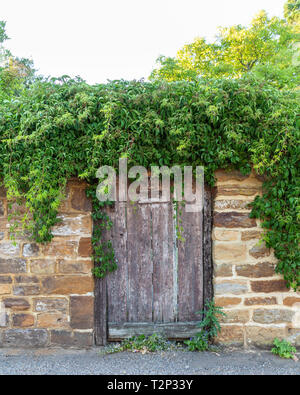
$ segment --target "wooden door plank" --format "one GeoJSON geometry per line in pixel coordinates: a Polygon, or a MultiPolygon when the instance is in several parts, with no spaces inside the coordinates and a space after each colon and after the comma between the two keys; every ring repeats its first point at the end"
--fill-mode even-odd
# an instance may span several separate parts
{"type": "Polygon", "coordinates": [[[111,324],[109,327],[109,339],[112,341],[119,341],[126,338],[143,334],[146,335],[151,335],[155,333],[163,335],[169,339],[187,339],[195,335],[199,332],[199,329],[196,322],[192,321],[193,322],[188,322],[180,323],[182,322],[170,323],[151,323],[147,322],[145,323],[141,322],[137,323],[111,324]]]}
{"type": "Polygon", "coordinates": [[[115,272],[108,274],[107,278],[108,298],[108,321],[122,323],[127,321],[127,280],[128,276],[127,255],[127,236],[126,213],[126,202],[116,202],[114,212],[107,214],[111,216],[112,224],[111,235],[112,245],[115,255],[116,262],[118,267],[115,272]]]}
{"type": "MultiPolygon", "coordinates": [[[[107,276],[101,279],[96,278],[95,285],[95,339],[96,345],[106,345],[107,341],[108,331],[108,315],[107,280],[107,276]]],[[[102,231],[101,240],[98,242],[104,244],[107,240],[111,239],[111,230],[103,229],[102,231]]],[[[114,208],[113,206],[104,206],[101,210],[110,217],[112,217],[114,208]]],[[[95,226],[99,225],[96,222],[95,226]]]]}
{"type": "Polygon", "coordinates": [[[173,263],[174,257],[173,232],[174,228],[173,211],[173,207],[171,203],[151,204],[152,221],[153,271],[153,322],[174,322],[176,317],[177,295],[174,295],[174,281],[176,281],[176,276],[174,272],[174,267],[173,263]]]}
{"type": "Polygon", "coordinates": [[[106,282],[106,278],[101,279],[96,279],[95,284],[95,343],[99,346],[103,346],[107,344],[108,331],[107,312],[107,295],[106,282]]]}
{"type": "Polygon", "coordinates": [[[187,321],[200,320],[200,316],[195,313],[203,309],[203,250],[202,252],[203,244],[203,216],[202,212],[186,212],[184,207],[182,207],[177,219],[179,227],[182,227],[181,236],[184,240],[178,240],[178,321],[182,322],[187,321]]]}
{"type": "Polygon", "coordinates": [[[152,277],[153,270],[151,240],[151,208],[149,204],[127,203],[127,249],[128,271],[128,306],[127,313],[129,322],[152,322],[152,294],[153,290],[152,277]]]}

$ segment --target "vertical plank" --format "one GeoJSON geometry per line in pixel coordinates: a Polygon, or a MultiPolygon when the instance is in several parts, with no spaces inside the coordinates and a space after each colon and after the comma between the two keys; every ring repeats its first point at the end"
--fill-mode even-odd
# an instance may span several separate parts
{"type": "Polygon", "coordinates": [[[153,293],[152,276],[153,270],[151,240],[152,242],[151,227],[151,208],[149,204],[127,203],[127,248],[128,270],[128,307],[127,311],[128,317],[128,322],[152,322],[152,291],[153,293]]]}
{"type": "Polygon", "coordinates": [[[204,297],[204,302],[208,300],[212,300],[213,296],[213,274],[212,251],[212,240],[211,236],[212,232],[212,194],[211,189],[207,186],[205,186],[204,210],[203,221],[203,265],[204,297]]]}
{"type": "MultiPolygon", "coordinates": [[[[107,277],[101,279],[97,278],[95,282],[95,341],[96,345],[102,346],[107,344],[108,334],[108,311],[107,288],[107,277]]],[[[107,241],[111,236],[110,231],[106,230],[106,231],[103,230],[101,239],[101,243],[107,241]]],[[[113,207],[106,207],[102,209],[110,216],[113,211],[113,207]]]]}
{"type": "Polygon", "coordinates": [[[114,212],[107,214],[111,216],[112,223],[113,223],[110,235],[118,268],[115,272],[108,274],[107,279],[108,301],[108,319],[109,323],[124,323],[127,319],[127,279],[128,275],[127,258],[127,240],[126,217],[126,202],[116,202],[114,212]]]}
{"type": "Polygon", "coordinates": [[[199,315],[194,314],[203,308],[203,223],[203,215],[202,211],[197,213],[190,212],[186,212],[184,206],[177,218],[179,226],[183,227],[182,234],[184,241],[178,240],[178,320],[181,322],[199,320],[199,315]]]}
{"type": "Polygon", "coordinates": [[[95,344],[99,346],[103,346],[107,344],[107,335],[108,329],[107,324],[108,326],[107,319],[107,295],[106,282],[106,278],[102,279],[96,279],[95,286],[95,344]]]}
{"type": "Polygon", "coordinates": [[[173,208],[171,203],[162,203],[158,204],[152,204],[151,208],[152,218],[153,250],[153,321],[157,323],[175,322],[176,307],[174,304],[174,282],[176,278],[173,268],[173,230],[174,226],[173,215],[173,208]]]}

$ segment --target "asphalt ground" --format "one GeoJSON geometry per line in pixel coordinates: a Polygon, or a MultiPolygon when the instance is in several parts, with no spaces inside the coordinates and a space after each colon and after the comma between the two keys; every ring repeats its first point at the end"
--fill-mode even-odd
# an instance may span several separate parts
{"type": "Polygon", "coordinates": [[[94,348],[87,350],[46,349],[30,350],[0,349],[0,375],[300,375],[300,361],[286,360],[273,355],[269,351],[253,350],[246,351],[229,349],[216,352],[202,352],[174,351],[150,353],[145,354],[128,352],[105,354],[101,348],[94,348]]]}

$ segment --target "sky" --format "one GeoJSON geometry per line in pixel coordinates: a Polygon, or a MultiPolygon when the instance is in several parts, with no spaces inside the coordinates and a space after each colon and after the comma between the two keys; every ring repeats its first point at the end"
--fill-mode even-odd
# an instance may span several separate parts
{"type": "Polygon", "coordinates": [[[155,61],[160,55],[175,56],[178,49],[190,42],[196,37],[205,37],[210,40],[214,38],[218,27],[239,24],[247,25],[259,10],[264,9],[272,16],[282,16],[285,0],[80,0],[0,0],[0,20],[7,20],[7,32],[10,39],[6,45],[15,56],[32,58],[40,74],[58,77],[62,75],[80,76],[90,83],[101,83],[115,79],[147,79],[155,65],[155,61]]]}

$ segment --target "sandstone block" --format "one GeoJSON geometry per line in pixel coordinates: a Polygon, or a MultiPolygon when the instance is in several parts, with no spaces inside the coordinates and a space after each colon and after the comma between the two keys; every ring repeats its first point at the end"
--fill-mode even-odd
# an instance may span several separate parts
{"type": "Polygon", "coordinates": [[[85,189],[81,188],[79,189],[73,189],[73,191],[71,201],[71,207],[74,209],[79,211],[90,212],[92,211],[92,204],[91,200],[87,198],[86,194],[85,189]]]}
{"type": "Polygon", "coordinates": [[[293,311],[284,309],[258,309],[253,312],[253,321],[258,323],[267,324],[276,324],[280,323],[291,322],[295,313],[293,311]]]}
{"type": "Polygon", "coordinates": [[[251,218],[249,218],[248,214],[244,213],[236,212],[215,212],[214,215],[214,226],[216,227],[229,228],[250,228],[255,227],[257,226],[256,221],[255,219],[251,218]]]}
{"type": "Polygon", "coordinates": [[[79,242],[78,253],[79,256],[84,257],[90,257],[92,254],[92,247],[91,238],[81,238],[79,242]]]}
{"type": "Polygon", "coordinates": [[[4,204],[3,200],[0,200],[0,216],[4,216],[5,211],[4,210],[4,204]]]}
{"type": "Polygon", "coordinates": [[[94,304],[94,298],[90,296],[73,296],[70,301],[71,327],[75,329],[93,329],[94,304]]]}
{"type": "Polygon", "coordinates": [[[244,331],[242,326],[232,325],[222,325],[221,330],[221,331],[218,335],[215,342],[218,344],[218,343],[234,345],[239,346],[244,344],[244,331]]]}
{"type": "Polygon", "coordinates": [[[270,277],[274,275],[275,273],[274,269],[276,264],[267,262],[264,262],[253,265],[237,265],[236,268],[236,272],[238,276],[254,278],[266,277],[270,277]]]}
{"type": "MultiPolygon", "coordinates": [[[[8,315],[5,311],[4,312],[0,302],[0,308],[1,306],[0,313],[0,329],[8,327],[9,323],[9,317],[8,315]]],[[[0,331],[0,348],[1,346],[1,329],[0,331]]]]}
{"type": "Polygon", "coordinates": [[[43,251],[45,256],[56,257],[75,257],[77,252],[78,244],[76,241],[69,240],[65,240],[62,238],[58,239],[60,240],[54,239],[48,244],[44,246],[44,251],[43,251]]]}
{"type": "Polygon", "coordinates": [[[253,257],[256,258],[260,258],[265,257],[270,255],[270,249],[268,248],[263,244],[257,244],[249,250],[249,254],[253,257]]]}
{"type": "Polygon", "coordinates": [[[251,230],[249,231],[243,231],[241,235],[241,239],[242,241],[246,241],[254,239],[260,239],[262,234],[262,231],[260,230],[251,230]]]}
{"type": "Polygon", "coordinates": [[[11,293],[11,286],[8,284],[0,284],[0,295],[6,295],[11,293]]]}
{"type": "Polygon", "coordinates": [[[55,330],[51,330],[50,335],[50,340],[51,344],[66,347],[70,346],[69,347],[74,345],[74,340],[72,331],[62,330],[57,329],[55,330]]]}
{"type": "Polygon", "coordinates": [[[78,261],[60,260],[58,264],[58,272],[66,274],[76,273],[80,274],[87,274],[91,273],[92,268],[93,264],[91,260],[87,261],[78,261]]]}
{"type": "Polygon", "coordinates": [[[250,200],[249,200],[227,199],[225,200],[215,200],[214,205],[214,209],[218,211],[221,211],[226,209],[239,210],[251,210],[250,206],[249,208],[249,203],[253,202],[250,200]]]}
{"type": "Polygon", "coordinates": [[[232,265],[228,264],[221,264],[219,265],[214,265],[214,272],[215,276],[220,277],[229,277],[233,276],[232,265]]]}
{"type": "Polygon", "coordinates": [[[236,294],[236,295],[243,294],[247,292],[248,292],[248,287],[246,283],[240,282],[221,282],[223,283],[219,283],[215,284],[215,294],[217,295],[236,294]]]}
{"type": "Polygon", "coordinates": [[[92,221],[90,215],[63,215],[59,217],[61,218],[62,222],[57,225],[53,228],[52,232],[54,236],[78,236],[82,235],[91,234],[92,228],[92,221]]]}
{"type": "Polygon", "coordinates": [[[300,347],[300,328],[288,328],[288,336],[287,340],[293,344],[297,347],[300,347]]]}
{"type": "Polygon", "coordinates": [[[238,240],[239,234],[240,233],[239,231],[229,230],[225,230],[215,229],[213,235],[214,240],[223,241],[234,241],[238,240]]]}
{"type": "Polygon", "coordinates": [[[241,298],[231,297],[217,297],[216,299],[215,297],[215,302],[216,306],[223,307],[232,307],[237,305],[241,303],[242,299],[241,298]]]}
{"type": "Polygon", "coordinates": [[[48,345],[48,334],[47,330],[43,329],[9,329],[4,332],[3,337],[3,345],[6,347],[14,347],[14,348],[18,347],[27,348],[44,347],[48,345]]]}
{"type": "Polygon", "coordinates": [[[265,281],[251,281],[251,290],[254,292],[260,293],[283,292],[288,292],[288,290],[286,286],[286,282],[283,280],[267,280],[265,281]]]}
{"type": "Polygon", "coordinates": [[[240,323],[242,324],[248,322],[250,319],[250,314],[248,310],[224,310],[224,312],[226,315],[225,317],[221,316],[219,318],[220,322],[223,323],[240,323]]]}
{"type": "Polygon", "coordinates": [[[38,295],[40,292],[40,287],[37,285],[19,285],[13,287],[13,294],[17,296],[23,296],[38,295]]]}
{"type": "Polygon", "coordinates": [[[78,189],[76,188],[84,189],[84,190],[86,189],[88,185],[86,181],[78,179],[79,178],[73,178],[69,180],[67,184],[67,193],[68,193],[74,190],[74,191],[78,189]]]}
{"type": "Polygon", "coordinates": [[[276,297],[264,297],[266,298],[260,297],[254,297],[252,298],[246,298],[244,302],[244,304],[247,306],[260,305],[275,305],[277,304],[277,300],[276,297]]]}
{"type": "Polygon", "coordinates": [[[295,305],[300,307],[300,295],[298,298],[298,296],[296,297],[287,297],[283,300],[283,304],[286,306],[290,306],[291,307],[295,306],[295,305]]]}
{"type": "Polygon", "coordinates": [[[80,347],[89,347],[93,346],[94,343],[93,338],[93,333],[89,332],[76,332],[75,330],[74,335],[74,340],[75,346],[80,347]]]}
{"type": "Polygon", "coordinates": [[[232,262],[230,263],[245,261],[246,259],[246,253],[247,249],[246,245],[240,244],[221,243],[217,242],[219,243],[214,243],[213,251],[215,260],[225,262],[232,262]]]}
{"type": "Polygon", "coordinates": [[[88,332],[76,332],[72,333],[71,331],[61,330],[52,330],[51,333],[51,344],[56,345],[62,346],[77,347],[81,348],[84,347],[91,347],[93,344],[93,334],[88,332]]]}
{"type": "Polygon", "coordinates": [[[12,279],[11,276],[0,276],[0,284],[10,284],[12,283],[12,279]]]}
{"type": "Polygon", "coordinates": [[[43,289],[46,294],[67,295],[72,294],[85,294],[91,292],[93,292],[94,288],[94,284],[92,276],[48,276],[42,280],[43,289]]]}
{"type": "Polygon", "coordinates": [[[64,213],[69,213],[70,211],[70,207],[69,203],[70,199],[70,190],[67,185],[65,192],[64,198],[61,203],[58,210],[59,214],[64,213]]]}
{"type": "Polygon", "coordinates": [[[13,274],[22,273],[26,272],[26,260],[17,258],[13,259],[6,259],[0,258],[0,273],[3,274],[13,274]]]}
{"type": "Polygon", "coordinates": [[[3,300],[5,308],[8,308],[14,310],[19,310],[24,311],[22,310],[27,310],[30,308],[30,304],[29,303],[26,299],[22,298],[7,298],[3,300]]]}
{"type": "Polygon", "coordinates": [[[249,175],[243,175],[240,171],[236,170],[232,170],[228,171],[221,169],[220,169],[215,172],[215,177],[217,181],[217,183],[225,182],[233,180],[236,181],[240,181],[240,182],[248,179],[249,177],[249,175]]]}
{"type": "Polygon", "coordinates": [[[5,258],[10,257],[14,257],[19,256],[20,252],[20,245],[18,244],[15,245],[11,242],[3,242],[1,243],[0,244],[0,255],[4,257],[5,258]]]}
{"type": "Polygon", "coordinates": [[[39,274],[51,274],[55,273],[55,268],[56,264],[54,260],[42,259],[44,260],[40,259],[39,260],[35,260],[31,261],[30,266],[30,270],[32,273],[39,274]]]}
{"type": "Polygon", "coordinates": [[[286,328],[278,327],[273,327],[267,326],[269,327],[256,326],[258,327],[252,326],[246,326],[246,340],[247,344],[259,347],[264,347],[272,345],[275,337],[283,340],[286,336],[286,328]]]}
{"type": "Polygon", "coordinates": [[[42,328],[61,328],[68,325],[68,323],[67,316],[60,312],[61,313],[44,313],[38,314],[37,319],[37,327],[42,328]]]}
{"type": "Polygon", "coordinates": [[[238,195],[245,196],[252,196],[254,199],[254,196],[259,194],[261,189],[254,186],[247,187],[247,186],[235,184],[236,185],[227,185],[217,186],[217,192],[218,196],[240,196],[238,195]]]}
{"type": "Polygon", "coordinates": [[[15,282],[18,283],[24,284],[39,283],[39,278],[35,276],[27,275],[18,275],[20,276],[15,276],[15,282]]]}
{"type": "Polygon", "coordinates": [[[34,326],[34,316],[29,314],[14,314],[12,318],[14,327],[30,327],[34,326]]]}
{"type": "Polygon", "coordinates": [[[23,245],[23,255],[24,257],[28,257],[37,256],[38,255],[40,250],[38,245],[35,243],[27,243],[23,245]]]}
{"type": "Polygon", "coordinates": [[[33,299],[33,307],[34,311],[39,312],[56,312],[58,311],[63,313],[67,313],[68,309],[68,300],[65,298],[50,298],[40,297],[42,298],[37,298],[33,299]]]}

